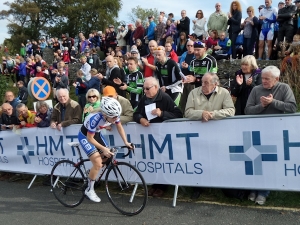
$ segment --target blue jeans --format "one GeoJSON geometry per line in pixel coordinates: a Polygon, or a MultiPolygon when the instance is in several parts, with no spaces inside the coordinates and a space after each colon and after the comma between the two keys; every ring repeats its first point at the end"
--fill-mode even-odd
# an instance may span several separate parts
{"type": "Polygon", "coordinates": [[[261,196],[268,197],[268,196],[270,193],[270,191],[256,190],[254,190],[250,191],[256,193],[257,197],[259,194],[261,196]]]}

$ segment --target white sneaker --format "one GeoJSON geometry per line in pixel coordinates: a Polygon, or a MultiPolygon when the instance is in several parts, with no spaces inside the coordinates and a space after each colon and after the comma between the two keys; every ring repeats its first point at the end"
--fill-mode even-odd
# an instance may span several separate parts
{"type": "Polygon", "coordinates": [[[85,193],[85,194],[91,201],[96,202],[100,202],[101,200],[97,195],[94,190],[90,190],[89,192],[86,188],[85,193]]]}
{"type": "Polygon", "coordinates": [[[264,205],[266,201],[266,197],[262,196],[263,195],[258,195],[256,198],[255,203],[256,203],[260,205],[264,205]]]}
{"type": "Polygon", "coordinates": [[[251,192],[248,196],[248,200],[253,201],[253,203],[256,199],[256,193],[255,192],[251,192]]]}

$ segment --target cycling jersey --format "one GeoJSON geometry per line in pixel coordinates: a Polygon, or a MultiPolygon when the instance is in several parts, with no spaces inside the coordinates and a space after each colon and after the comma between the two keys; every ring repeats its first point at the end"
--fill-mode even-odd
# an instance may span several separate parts
{"type": "MultiPolygon", "coordinates": [[[[104,146],[109,146],[100,132],[100,130],[112,124],[107,121],[106,121],[104,117],[101,112],[97,112],[99,113],[92,113],[87,116],[78,134],[78,138],[80,145],[81,143],[82,148],[89,158],[92,154],[93,154],[99,150],[96,147],[87,141],[87,134],[88,132],[94,134],[94,139],[100,144],[104,146]]],[[[116,123],[120,123],[120,118],[116,119],[116,123]]]]}
{"type": "Polygon", "coordinates": [[[157,62],[156,63],[156,67],[157,77],[161,86],[168,86],[173,84],[181,80],[181,78],[180,73],[179,75],[180,70],[177,63],[173,60],[171,59],[167,59],[167,61],[162,65],[161,63],[157,62]]]}
{"type": "Polygon", "coordinates": [[[130,101],[132,105],[132,106],[134,109],[137,105],[142,96],[143,92],[143,87],[144,79],[143,75],[140,71],[136,71],[128,75],[128,82],[126,92],[127,90],[130,94],[130,101]]]}
{"type": "Polygon", "coordinates": [[[278,8],[273,8],[271,5],[270,7],[262,9],[260,12],[260,16],[266,17],[267,18],[262,21],[262,25],[261,29],[264,30],[268,30],[272,29],[274,25],[272,24],[276,22],[276,18],[278,14],[277,9],[278,8]]]}
{"type": "Polygon", "coordinates": [[[217,73],[217,62],[215,58],[213,56],[209,55],[206,54],[202,59],[196,59],[192,60],[189,67],[192,74],[193,75],[196,77],[195,86],[196,87],[202,86],[201,85],[201,80],[204,74],[208,72],[217,73]]]}
{"type": "Polygon", "coordinates": [[[183,92],[183,87],[180,74],[180,69],[178,65],[175,61],[171,59],[167,59],[167,61],[162,65],[161,63],[157,62],[156,63],[156,71],[157,77],[159,81],[160,86],[165,86],[166,88],[166,92],[174,101],[177,106],[178,106],[180,101],[182,90],[183,92]]]}

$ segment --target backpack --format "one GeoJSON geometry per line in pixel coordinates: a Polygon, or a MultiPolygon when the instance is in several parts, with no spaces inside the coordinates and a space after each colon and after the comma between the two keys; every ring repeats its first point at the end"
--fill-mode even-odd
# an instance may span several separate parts
{"type": "Polygon", "coordinates": [[[7,68],[9,69],[13,69],[13,68],[15,64],[13,60],[11,59],[12,60],[7,60],[6,65],[7,68]]]}

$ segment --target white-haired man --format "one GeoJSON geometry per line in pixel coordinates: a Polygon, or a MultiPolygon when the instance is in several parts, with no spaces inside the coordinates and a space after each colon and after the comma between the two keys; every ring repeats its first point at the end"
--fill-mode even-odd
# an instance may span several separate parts
{"type": "MultiPolygon", "coordinates": [[[[257,86],[253,88],[248,99],[245,110],[245,114],[251,115],[262,114],[274,114],[293,113],[297,111],[297,106],[295,98],[292,90],[287,84],[279,82],[280,70],[275,66],[268,66],[262,70],[261,75],[262,80],[262,84],[257,86]]],[[[252,190],[249,195],[248,199],[260,205],[265,204],[267,196],[269,195],[270,191],[252,190]]]]}
{"type": "MultiPolygon", "coordinates": [[[[231,97],[229,93],[225,88],[219,87],[219,79],[217,75],[210,72],[206,72],[202,78],[202,86],[196,88],[189,93],[188,98],[186,105],[185,112],[185,117],[194,120],[202,120],[203,122],[207,122],[210,120],[216,120],[221,119],[227,117],[234,116],[235,112],[234,104],[231,97]]],[[[199,198],[202,191],[202,189],[198,187],[194,187],[191,199],[195,199],[199,198]]]]}
{"type": "MultiPolygon", "coordinates": [[[[144,82],[143,87],[145,95],[141,98],[135,111],[133,115],[133,118],[135,122],[140,124],[144,127],[149,127],[153,123],[161,123],[166,120],[178,118],[182,118],[182,113],[178,107],[176,106],[174,102],[169,95],[162,91],[160,88],[158,80],[154,77],[147,77],[144,82]],[[146,106],[154,103],[156,108],[151,111],[152,116],[148,119],[149,115],[146,111],[146,106]]],[[[153,184],[148,193],[149,196],[158,197],[162,197],[167,189],[167,185],[159,184],[153,184]]]]}
{"type": "Polygon", "coordinates": [[[262,76],[262,84],[257,86],[253,88],[248,99],[245,110],[245,114],[272,114],[293,113],[297,111],[297,107],[294,95],[292,90],[287,84],[279,82],[280,70],[275,66],[269,66],[262,70],[261,78],[262,76]]]}
{"type": "Polygon", "coordinates": [[[144,36],[145,30],[140,19],[137,19],[135,24],[136,26],[136,27],[135,31],[133,35],[133,40],[134,42],[138,39],[142,40],[144,36]]]}
{"type": "Polygon", "coordinates": [[[58,129],[60,131],[62,127],[66,127],[73,124],[80,124],[81,122],[82,114],[82,110],[79,104],[75,101],[70,98],[68,89],[62,88],[58,90],[57,89],[56,94],[57,98],[59,102],[54,106],[51,118],[50,127],[54,129],[58,129]]]}

